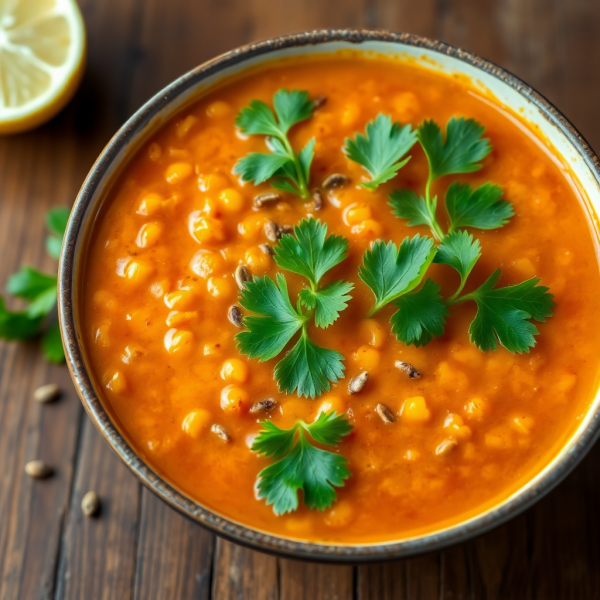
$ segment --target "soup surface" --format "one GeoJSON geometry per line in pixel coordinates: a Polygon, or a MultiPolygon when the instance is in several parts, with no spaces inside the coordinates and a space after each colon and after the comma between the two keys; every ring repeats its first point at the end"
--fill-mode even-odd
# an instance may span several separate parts
{"type": "MultiPolygon", "coordinates": [[[[229,518],[268,532],[323,542],[361,543],[400,539],[450,526],[499,503],[537,473],[557,454],[584,416],[598,386],[597,357],[600,353],[600,280],[591,224],[570,176],[532,130],[463,79],[443,76],[417,66],[341,55],[327,58],[287,60],[230,80],[205,95],[163,128],[135,155],[115,185],[94,226],[82,279],[83,338],[96,381],[106,404],[138,452],[160,473],[191,497],[229,518]],[[504,348],[483,353],[469,341],[468,327],[477,309],[472,301],[452,307],[444,335],[421,347],[405,346],[390,332],[391,305],[367,319],[374,295],[356,274],[364,253],[377,237],[399,244],[406,236],[431,235],[425,226],[413,227],[393,216],[387,198],[392,189],[409,188],[421,194],[428,175],[427,159],[418,144],[410,150],[411,159],[394,178],[372,192],[357,185],[369,178],[363,167],[344,156],[343,145],[381,112],[413,126],[432,118],[443,127],[453,115],[479,120],[493,148],[479,172],[438,178],[431,191],[441,198],[454,180],[476,186],[489,182],[500,185],[516,214],[505,227],[489,231],[470,230],[482,243],[482,255],[467,283],[467,292],[476,288],[500,267],[500,285],[511,285],[537,276],[556,298],[552,318],[538,325],[537,345],[528,353],[512,354],[504,348]],[[346,376],[317,399],[279,393],[272,371],[280,357],[264,362],[242,356],[233,337],[241,331],[228,319],[229,308],[240,300],[233,272],[244,263],[255,277],[282,272],[264,249],[266,221],[292,226],[311,214],[350,242],[349,257],[324,276],[326,282],[342,278],[354,284],[351,302],[331,328],[308,327],[312,340],[345,356],[346,376]],[[333,451],[346,457],[351,474],[330,509],[310,510],[301,503],[298,510],[278,517],[254,492],[258,472],[274,461],[250,450],[265,417],[282,428],[333,409],[345,414],[354,429],[333,451]],[[283,191],[280,202],[254,208],[253,197],[274,190],[267,182],[255,187],[232,172],[237,161],[251,151],[268,152],[264,136],[240,134],[234,117],[254,98],[272,105],[273,94],[281,88],[307,90],[311,98],[326,97],[310,118],[292,128],[289,139],[296,150],[315,137],[311,190],[334,172],[347,176],[351,184],[324,190],[322,207],[283,191]],[[359,394],[348,394],[349,380],[366,370],[370,378],[359,394]],[[265,415],[250,412],[251,405],[266,398],[273,398],[278,405],[265,415]],[[413,380],[395,366],[396,360],[412,364],[423,376],[413,380]],[[393,412],[394,422],[386,422],[375,409],[382,402],[393,412]],[[229,440],[213,431],[220,424],[229,440]]],[[[433,264],[428,272],[448,297],[458,286],[458,274],[446,265],[433,264]]],[[[286,271],[293,305],[304,279],[286,271]]],[[[441,200],[437,215],[443,224],[446,218],[441,200]]]]}

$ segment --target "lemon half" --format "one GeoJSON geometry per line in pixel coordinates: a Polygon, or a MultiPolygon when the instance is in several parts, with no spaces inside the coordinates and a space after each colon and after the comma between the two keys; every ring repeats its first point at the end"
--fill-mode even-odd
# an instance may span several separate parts
{"type": "Polygon", "coordinates": [[[16,133],[30,129],[47,121],[62,109],[72,97],[80,82],[84,68],[86,43],[84,23],[78,6],[74,0],[0,0],[0,134],[16,133]]]}

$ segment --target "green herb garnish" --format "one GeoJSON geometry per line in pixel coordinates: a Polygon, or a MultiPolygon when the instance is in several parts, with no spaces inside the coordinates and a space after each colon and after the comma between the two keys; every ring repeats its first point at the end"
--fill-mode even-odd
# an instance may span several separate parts
{"type": "Polygon", "coordinates": [[[244,181],[252,181],[256,185],[269,180],[273,187],[298,195],[304,198],[308,197],[308,187],[310,179],[310,168],[314,153],[315,139],[311,139],[296,156],[288,137],[289,130],[295,125],[311,117],[315,104],[310,100],[306,91],[280,89],[273,97],[274,112],[262,101],[252,100],[247,108],[242,109],[236,119],[236,123],[242,133],[250,135],[267,135],[267,144],[271,153],[251,153],[239,160],[235,166],[233,172],[240,175],[244,181]]]}
{"type": "Polygon", "coordinates": [[[469,329],[471,341],[482,350],[497,350],[497,341],[509,351],[515,353],[527,352],[536,344],[534,336],[539,333],[535,325],[529,320],[543,322],[552,315],[553,297],[549,292],[549,288],[539,285],[540,279],[533,278],[515,285],[499,288],[494,288],[501,274],[499,269],[494,272],[483,285],[471,293],[460,295],[467,278],[480,256],[480,244],[471,235],[463,231],[449,234],[439,248],[434,262],[450,265],[460,274],[461,280],[458,290],[445,302],[449,306],[471,300],[477,303],[477,313],[469,329]]]}
{"type": "Polygon", "coordinates": [[[343,487],[345,481],[351,474],[347,466],[347,459],[336,453],[318,448],[310,440],[306,433],[316,442],[328,446],[334,446],[340,443],[343,438],[351,432],[352,427],[345,417],[333,411],[328,413],[321,412],[315,422],[311,425],[299,420],[291,429],[281,429],[269,420],[262,421],[262,429],[252,445],[252,450],[258,454],[277,460],[258,474],[257,483],[258,497],[266,500],[267,505],[273,505],[273,511],[277,516],[296,510],[299,504],[298,491],[302,491],[303,503],[311,509],[323,510],[330,507],[336,499],[335,487],[343,487]]]}
{"type": "MultiPolygon", "coordinates": [[[[52,312],[56,304],[57,292],[57,275],[48,275],[30,267],[24,267],[19,271],[9,277],[6,288],[11,295],[24,299],[29,303],[24,311],[11,311],[6,308],[4,298],[0,297],[0,338],[8,340],[28,340],[39,334],[46,317],[52,312]]],[[[53,235],[47,238],[46,247],[49,254],[55,258],[58,258],[70,210],[65,208],[58,208],[50,211],[47,216],[47,225],[53,235]]],[[[53,362],[60,362],[64,360],[64,353],[57,320],[53,321],[47,329],[42,333],[42,348],[47,359],[53,362]]]]}
{"type": "MultiPolygon", "coordinates": [[[[431,187],[434,181],[443,175],[468,173],[479,170],[482,166],[480,162],[490,153],[491,147],[488,140],[482,137],[485,129],[473,119],[453,118],[447,124],[445,141],[443,141],[441,129],[434,121],[426,121],[419,126],[417,135],[429,163],[429,174],[425,189],[425,196],[419,196],[413,191],[404,189],[392,192],[389,203],[397,217],[409,220],[408,225],[427,225],[438,242],[444,239],[445,235],[436,215],[437,207],[437,196],[431,196],[431,187]]],[[[491,229],[503,226],[514,214],[512,207],[509,203],[501,199],[502,191],[499,186],[487,184],[474,191],[470,186],[454,183],[448,189],[446,196],[446,206],[450,219],[450,231],[454,231],[461,227],[474,227],[482,229],[491,229]]]]}
{"type": "Polygon", "coordinates": [[[433,242],[430,238],[417,235],[412,238],[405,238],[398,249],[392,241],[386,243],[380,240],[375,241],[371,249],[367,250],[363,257],[363,264],[359,268],[359,276],[375,295],[375,304],[368,313],[369,318],[386,305],[416,288],[421,282],[436,253],[433,242]]]}
{"type": "Polygon", "coordinates": [[[274,260],[280,268],[299,274],[308,280],[309,286],[300,291],[295,309],[291,304],[286,280],[283,274],[277,273],[275,282],[267,276],[248,282],[240,297],[240,303],[247,310],[260,316],[249,315],[243,319],[247,329],[236,336],[240,351],[251,358],[258,358],[261,362],[272,359],[281,353],[297,332],[301,331],[300,338],[283,359],[276,364],[274,372],[280,391],[287,393],[297,392],[299,396],[315,397],[330,389],[330,382],[334,383],[344,376],[343,356],[338,352],[318,346],[311,341],[308,334],[308,325],[313,317],[316,326],[326,328],[335,321],[350,299],[349,292],[354,288],[351,283],[339,280],[322,287],[320,283],[323,275],[347,257],[348,241],[337,235],[327,235],[327,226],[313,219],[305,219],[294,228],[294,235],[284,234],[275,249],[274,260]]]}
{"type": "Polygon", "coordinates": [[[371,176],[371,181],[359,184],[372,192],[381,184],[392,179],[403,166],[410,160],[410,156],[402,159],[415,143],[417,139],[417,135],[410,125],[401,126],[396,122],[392,123],[391,117],[379,113],[376,119],[368,123],[365,129],[366,135],[357,134],[355,139],[348,138],[345,142],[345,151],[349,159],[363,166],[371,176]]]}

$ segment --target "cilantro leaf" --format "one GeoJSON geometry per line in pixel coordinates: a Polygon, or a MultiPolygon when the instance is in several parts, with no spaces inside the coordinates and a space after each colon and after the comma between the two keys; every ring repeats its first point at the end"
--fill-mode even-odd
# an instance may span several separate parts
{"type": "Polygon", "coordinates": [[[43,320],[41,316],[33,318],[26,312],[17,312],[11,311],[6,308],[4,298],[0,295],[0,338],[7,340],[26,340],[31,338],[36,335],[43,320]]]}
{"type": "Polygon", "coordinates": [[[310,178],[310,168],[314,153],[315,139],[310,140],[299,154],[295,154],[288,138],[288,133],[291,127],[309,118],[314,110],[314,103],[308,98],[308,93],[304,91],[280,89],[273,97],[275,113],[262,101],[252,100],[248,107],[241,110],[236,119],[236,123],[242,132],[249,135],[264,135],[269,136],[267,144],[273,154],[251,153],[237,162],[233,170],[234,174],[239,174],[244,181],[252,181],[257,185],[273,178],[271,183],[275,187],[303,197],[308,197],[308,185],[310,178]]]}
{"type": "Polygon", "coordinates": [[[481,186],[473,191],[470,185],[455,182],[449,186],[446,195],[446,206],[450,219],[450,232],[463,227],[472,227],[480,229],[493,229],[503,227],[514,214],[513,206],[507,201],[502,200],[502,187],[488,183],[481,186]]]}
{"type": "Polygon", "coordinates": [[[299,396],[304,396],[313,398],[325,391],[330,391],[330,382],[336,383],[343,375],[345,368],[343,364],[344,357],[336,351],[318,346],[309,339],[305,329],[303,329],[301,337],[293,348],[288,353],[275,367],[274,373],[278,383],[279,391],[289,394],[296,391],[299,396]]]}
{"type": "Polygon", "coordinates": [[[49,289],[56,291],[57,277],[52,275],[47,275],[31,267],[23,267],[20,271],[11,275],[8,280],[6,288],[9,293],[13,295],[33,302],[39,295],[45,292],[49,289]]]}
{"type": "Polygon", "coordinates": [[[496,270],[480,288],[460,298],[459,301],[474,300],[477,305],[477,314],[469,329],[471,341],[484,351],[497,349],[497,341],[512,353],[528,352],[536,343],[534,336],[539,333],[535,325],[528,320],[532,319],[542,322],[552,315],[553,297],[549,292],[547,287],[538,285],[541,280],[533,278],[516,285],[500,288],[493,288],[500,276],[500,270],[496,270]]]}
{"type": "Polygon", "coordinates": [[[257,185],[266,181],[277,175],[279,177],[283,176],[280,171],[287,163],[293,163],[288,156],[277,154],[269,154],[253,152],[239,160],[234,169],[234,173],[240,175],[244,181],[252,181],[257,185]]]}
{"type": "Polygon", "coordinates": [[[353,428],[343,414],[338,416],[335,410],[330,412],[320,412],[316,420],[311,424],[305,425],[312,438],[317,442],[328,445],[335,445],[341,442],[342,438],[349,434],[353,428]]]}
{"type": "Polygon", "coordinates": [[[295,428],[287,429],[282,429],[269,420],[264,420],[261,424],[263,428],[260,432],[260,434],[254,441],[252,445],[252,451],[256,452],[265,456],[277,459],[287,454],[292,450],[295,440],[295,428]]]}
{"type": "Polygon", "coordinates": [[[417,235],[412,238],[405,238],[399,248],[391,241],[386,244],[382,240],[377,240],[370,249],[365,252],[363,259],[363,263],[359,268],[359,277],[371,290],[375,296],[376,301],[369,313],[369,317],[389,303],[418,286],[425,274],[435,255],[436,251],[433,242],[430,238],[417,235]]]}
{"type": "Polygon", "coordinates": [[[392,123],[391,117],[380,113],[375,119],[366,125],[366,135],[357,134],[355,139],[347,138],[345,142],[345,151],[349,159],[362,165],[372,177],[370,182],[362,183],[361,186],[373,192],[381,184],[393,178],[402,167],[410,160],[410,156],[400,160],[408,152],[417,140],[417,135],[410,125],[401,126],[396,122],[392,123]]]}
{"type": "Polygon", "coordinates": [[[292,234],[284,234],[281,238],[278,245],[274,248],[274,260],[279,267],[306,277],[313,286],[317,285],[324,274],[345,259],[348,253],[348,242],[345,238],[335,235],[327,235],[327,226],[320,221],[311,218],[302,220],[294,229],[295,238],[292,234]]]}
{"type": "MultiPolygon", "coordinates": [[[[392,207],[393,214],[399,218],[408,220],[408,226],[426,225],[431,228],[434,226],[425,199],[419,196],[411,190],[407,189],[393,190],[390,195],[388,204],[392,207]]],[[[437,204],[437,200],[435,199],[433,209],[434,215],[437,204]]]]}
{"type": "Polygon", "coordinates": [[[50,232],[58,237],[62,240],[65,232],[70,214],[70,209],[65,207],[57,207],[49,211],[46,216],[46,225],[50,232]]]}
{"type": "Polygon", "coordinates": [[[315,326],[323,328],[327,328],[339,317],[339,313],[345,309],[351,297],[349,293],[354,288],[353,284],[340,280],[338,280],[318,290],[314,291],[309,288],[305,288],[299,293],[299,298],[303,305],[310,310],[315,310],[315,326]]]}
{"type": "Polygon", "coordinates": [[[42,346],[46,359],[51,362],[58,363],[63,362],[65,358],[64,350],[60,333],[60,329],[58,321],[54,321],[42,336],[42,346]]]}
{"type": "Polygon", "coordinates": [[[263,278],[258,277],[246,283],[246,288],[241,292],[240,303],[245,309],[263,316],[246,316],[243,321],[247,330],[236,335],[236,341],[241,353],[253,358],[258,358],[262,362],[277,356],[306,321],[306,317],[300,314],[292,307],[289,297],[286,281],[282,274],[277,274],[277,284],[267,276],[263,278]]]}
{"type": "Polygon", "coordinates": [[[275,514],[279,515],[296,510],[299,505],[298,491],[302,491],[303,501],[309,508],[323,510],[331,506],[336,498],[335,487],[342,487],[345,481],[350,475],[346,459],[339,454],[318,448],[311,444],[306,434],[307,431],[315,440],[326,445],[335,445],[353,429],[344,416],[336,416],[334,412],[320,415],[316,422],[310,425],[299,420],[290,430],[282,430],[267,421],[262,422],[263,427],[253,445],[251,450],[268,457],[280,459],[258,473],[257,483],[258,497],[266,500],[267,505],[272,505],[275,514]]]}
{"type": "Polygon", "coordinates": [[[59,207],[49,211],[46,216],[46,226],[53,235],[48,236],[46,239],[46,249],[49,255],[56,259],[60,257],[62,242],[70,214],[70,209],[63,207],[59,207]]]}
{"type": "Polygon", "coordinates": [[[425,121],[419,126],[417,135],[427,157],[430,170],[430,181],[449,174],[467,173],[479,170],[483,166],[479,163],[491,152],[491,146],[487,138],[482,138],[485,128],[473,119],[457,118],[453,117],[447,122],[445,142],[442,138],[442,133],[440,128],[433,120],[425,121]]]}
{"type": "Polygon", "coordinates": [[[448,265],[454,268],[459,274],[461,279],[459,287],[453,297],[456,297],[462,290],[471,271],[481,256],[481,247],[479,241],[474,239],[472,235],[465,231],[455,231],[448,234],[439,246],[433,262],[448,265]]]}
{"type": "Polygon", "coordinates": [[[449,313],[442,297],[439,292],[440,286],[434,283],[431,279],[427,279],[419,290],[413,292],[400,297],[395,303],[398,309],[391,318],[392,332],[396,335],[398,340],[408,345],[423,346],[429,343],[432,337],[440,336],[444,333],[445,320],[449,313]]]}

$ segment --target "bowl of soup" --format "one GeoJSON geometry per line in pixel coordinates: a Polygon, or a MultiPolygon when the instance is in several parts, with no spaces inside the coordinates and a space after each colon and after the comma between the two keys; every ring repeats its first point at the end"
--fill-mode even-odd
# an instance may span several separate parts
{"type": "Polygon", "coordinates": [[[413,35],[384,32],[327,30],[279,38],[237,49],[193,69],[152,98],[120,129],[96,161],[77,198],[68,227],[60,264],[59,312],[69,369],[87,412],[105,440],[142,483],[177,510],[223,536],[258,549],[300,558],[355,562],[402,557],[438,549],[481,533],[520,513],[562,480],[589,450],[599,432],[600,283],[597,216],[600,200],[598,160],[577,130],[538,93],[508,72],[466,51],[413,35]]]}

